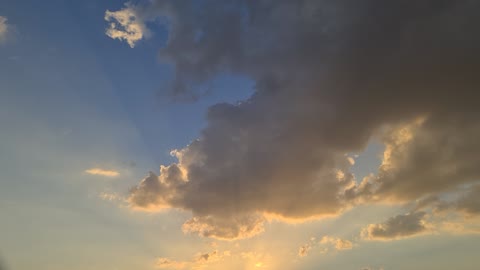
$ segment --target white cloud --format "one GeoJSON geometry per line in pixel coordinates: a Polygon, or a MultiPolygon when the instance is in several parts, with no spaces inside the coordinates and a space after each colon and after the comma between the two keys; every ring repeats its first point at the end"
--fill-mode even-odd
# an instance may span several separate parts
{"type": "Polygon", "coordinates": [[[127,7],[118,11],[113,11],[106,10],[104,19],[110,24],[106,30],[106,35],[113,39],[117,39],[122,40],[127,42],[131,48],[134,48],[137,42],[149,35],[149,32],[144,23],[137,13],[134,7],[127,5],[127,7]]]}

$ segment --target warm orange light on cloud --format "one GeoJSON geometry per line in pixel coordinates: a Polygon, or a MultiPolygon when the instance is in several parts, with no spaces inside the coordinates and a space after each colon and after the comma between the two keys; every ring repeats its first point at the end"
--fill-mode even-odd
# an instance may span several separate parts
{"type": "Polygon", "coordinates": [[[108,170],[100,168],[90,168],[92,169],[85,170],[85,172],[92,175],[96,175],[108,177],[115,177],[120,175],[121,174],[117,171],[113,170],[108,170]]]}

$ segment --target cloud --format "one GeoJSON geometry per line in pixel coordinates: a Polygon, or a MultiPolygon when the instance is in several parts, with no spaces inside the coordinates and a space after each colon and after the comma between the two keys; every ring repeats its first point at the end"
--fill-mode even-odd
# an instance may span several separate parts
{"type": "Polygon", "coordinates": [[[418,212],[416,213],[412,213],[402,214],[389,218],[386,222],[378,224],[371,224],[362,231],[362,238],[369,240],[384,240],[384,241],[397,239],[414,236],[428,232],[428,229],[424,218],[426,214],[425,212],[418,212]]]}
{"type": "Polygon", "coordinates": [[[454,208],[458,211],[462,212],[468,216],[479,216],[480,214],[480,185],[477,185],[472,187],[467,191],[465,195],[461,196],[455,203],[454,201],[454,208]]]}
{"type": "Polygon", "coordinates": [[[190,262],[176,261],[166,258],[160,258],[156,261],[155,265],[157,268],[164,269],[164,268],[171,269],[184,269],[189,263],[190,262]]]}
{"type": "Polygon", "coordinates": [[[318,242],[315,237],[312,237],[308,243],[304,244],[299,248],[298,253],[298,257],[304,257],[308,255],[311,250],[320,246],[321,248],[321,253],[326,253],[330,250],[340,251],[352,249],[354,244],[351,241],[344,239],[327,235],[322,237],[318,242]]]}
{"type": "Polygon", "coordinates": [[[306,244],[302,245],[299,249],[298,254],[299,257],[303,257],[307,256],[312,247],[310,244],[306,244]]]}
{"type": "Polygon", "coordinates": [[[127,42],[131,48],[134,48],[137,42],[149,36],[150,32],[146,27],[145,24],[139,16],[134,6],[127,4],[125,8],[118,11],[113,12],[106,10],[104,20],[110,23],[106,30],[106,35],[113,39],[117,39],[122,40],[127,42]]]}
{"type": "Polygon", "coordinates": [[[394,128],[385,135],[386,148],[382,164],[376,178],[368,179],[368,184],[363,185],[363,191],[380,198],[405,202],[454,190],[462,185],[476,183],[480,178],[480,171],[476,157],[480,150],[480,145],[474,138],[480,136],[480,125],[473,119],[477,114],[472,114],[453,112],[448,115],[441,114],[422,119],[394,128]]]}
{"type": "Polygon", "coordinates": [[[264,220],[261,216],[257,216],[249,215],[251,216],[228,218],[224,220],[213,217],[195,217],[187,221],[183,224],[182,228],[185,233],[195,233],[204,237],[210,237],[225,240],[233,240],[252,237],[264,231],[264,225],[263,227],[264,220]]]}
{"type": "MultiPolygon", "coordinates": [[[[178,162],[161,166],[159,175],[151,174],[132,189],[129,199],[132,208],[150,211],[171,208],[192,212],[193,218],[184,225],[184,230],[206,236],[234,239],[251,236],[262,231],[262,219],[268,215],[286,219],[302,220],[338,215],[359,203],[385,202],[404,203],[454,189],[461,185],[474,183],[480,179],[479,160],[480,111],[478,107],[480,80],[475,71],[480,69],[478,29],[480,2],[467,0],[387,1],[305,1],[201,1],[154,1],[144,5],[130,5],[119,11],[106,13],[118,22],[112,29],[132,26],[133,30],[120,31],[119,38],[124,38],[132,46],[143,37],[146,22],[159,17],[167,21],[168,39],[165,46],[160,49],[159,58],[172,64],[175,70],[172,90],[174,95],[190,94],[196,85],[210,81],[220,74],[231,73],[249,77],[256,82],[255,92],[249,99],[237,104],[218,103],[208,109],[206,125],[198,139],[182,149],[174,151],[178,162]],[[377,173],[358,184],[350,171],[353,161],[345,154],[361,152],[374,138],[380,138],[386,146],[382,165],[377,173]]],[[[394,223],[388,229],[372,226],[375,235],[393,233],[394,223]]],[[[402,219],[414,218],[419,214],[413,214],[402,219]]]]}
{"type": "Polygon", "coordinates": [[[108,170],[100,168],[92,168],[84,171],[84,172],[92,175],[96,175],[108,177],[115,177],[120,175],[121,174],[117,171],[113,170],[108,170]]]}
{"type": "Polygon", "coordinates": [[[299,257],[303,257],[307,256],[312,249],[317,246],[317,241],[315,237],[311,237],[309,242],[304,244],[299,247],[298,253],[297,253],[299,257]]]}
{"type": "Polygon", "coordinates": [[[99,199],[100,198],[103,200],[112,202],[115,201],[123,201],[124,199],[123,197],[116,193],[105,192],[101,192],[99,195],[99,199]]]}
{"type": "Polygon", "coordinates": [[[0,44],[4,43],[7,39],[7,38],[9,31],[10,27],[7,23],[7,18],[3,16],[0,16],[0,44]]]}
{"type": "Polygon", "coordinates": [[[455,214],[460,217],[467,220],[474,220],[480,217],[480,184],[474,184],[465,186],[451,192],[441,194],[444,199],[439,198],[441,197],[426,198],[425,201],[420,201],[416,207],[419,209],[429,209],[436,215],[440,217],[455,214]]]}
{"type": "Polygon", "coordinates": [[[205,253],[198,253],[192,260],[186,261],[178,261],[172,260],[168,258],[159,258],[156,260],[155,267],[162,269],[202,269],[207,267],[212,264],[220,262],[225,258],[231,256],[229,251],[220,252],[216,250],[205,253]]]}
{"type": "Polygon", "coordinates": [[[325,236],[321,239],[320,243],[323,244],[328,244],[333,245],[334,248],[339,251],[342,250],[348,250],[353,248],[353,243],[350,241],[339,238],[329,236],[325,236]]]}
{"type": "Polygon", "coordinates": [[[440,231],[456,235],[473,235],[480,234],[480,223],[478,219],[477,222],[473,223],[468,223],[464,221],[446,221],[439,224],[440,231]]]}

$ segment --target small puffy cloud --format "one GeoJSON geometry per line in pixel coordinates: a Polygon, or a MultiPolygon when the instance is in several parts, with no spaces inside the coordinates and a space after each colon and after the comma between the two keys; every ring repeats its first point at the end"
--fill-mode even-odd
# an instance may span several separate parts
{"type": "Polygon", "coordinates": [[[125,8],[117,11],[113,11],[106,10],[104,19],[110,24],[106,30],[106,35],[113,39],[118,39],[127,42],[131,48],[134,48],[136,43],[144,38],[149,35],[149,31],[146,27],[143,19],[139,17],[139,15],[134,7],[128,4],[125,8]]]}
{"type": "Polygon", "coordinates": [[[424,219],[426,212],[417,212],[413,213],[402,214],[389,218],[386,222],[378,224],[371,224],[362,231],[362,238],[369,240],[381,240],[385,241],[410,237],[425,233],[429,230],[424,219]]]}
{"type": "Polygon", "coordinates": [[[7,18],[3,16],[0,16],[0,44],[5,42],[6,41],[10,26],[7,23],[7,18]]]}
{"type": "Polygon", "coordinates": [[[230,252],[228,251],[221,253],[218,251],[217,250],[207,253],[201,253],[196,256],[195,263],[199,264],[212,263],[220,261],[226,256],[230,256],[230,252]]]}
{"type": "Polygon", "coordinates": [[[304,244],[299,248],[298,253],[298,257],[304,257],[308,255],[310,251],[318,246],[322,247],[321,248],[321,253],[325,253],[331,250],[339,251],[348,250],[353,248],[353,243],[348,240],[336,237],[330,236],[324,236],[318,241],[313,236],[308,243],[304,244]]]}
{"type": "Polygon", "coordinates": [[[312,249],[312,245],[309,243],[303,245],[299,248],[298,252],[298,256],[300,257],[304,257],[307,256],[310,250],[312,249]]]}
{"type": "Polygon", "coordinates": [[[120,173],[118,171],[105,169],[100,168],[96,167],[97,168],[93,168],[85,170],[85,173],[93,175],[95,175],[107,177],[115,177],[120,175],[120,173]]]}
{"type": "Polygon", "coordinates": [[[324,236],[320,241],[321,244],[328,244],[332,245],[335,249],[339,251],[342,250],[348,250],[353,248],[353,243],[350,241],[339,238],[328,236],[324,236]]]}

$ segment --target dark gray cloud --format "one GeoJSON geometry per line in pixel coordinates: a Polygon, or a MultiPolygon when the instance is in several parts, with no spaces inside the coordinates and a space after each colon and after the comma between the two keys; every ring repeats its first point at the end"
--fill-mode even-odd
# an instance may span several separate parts
{"type": "Polygon", "coordinates": [[[362,235],[364,239],[373,240],[389,240],[403,238],[413,236],[427,232],[428,230],[425,224],[424,218],[426,214],[425,212],[418,212],[414,213],[410,213],[398,215],[389,219],[383,223],[377,224],[371,224],[363,230],[362,235]]]}
{"type": "Polygon", "coordinates": [[[456,210],[463,212],[469,216],[478,215],[480,214],[480,185],[479,185],[472,187],[468,192],[457,201],[455,202],[455,206],[456,210]]]}
{"type": "Polygon", "coordinates": [[[152,174],[131,191],[130,202],[136,208],[152,210],[167,207],[191,211],[194,217],[183,227],[187,231],[220,238],[238,238],[262,231],[263,215],[268,214],[287,219],[304,219],[338,214],[356,203],[383,200],[408,201],[448,190],[480,179],[479,152],[480,109],[477,104],[479,98],[480,38],[478,34],[480,2],[467,0],[383,1],[378,0],[360,1],[307,0],[299,1],[179,1],[157,0],[143,6],[129,7],[141,29],[149,21],[162,17],[169,31],[168,41],[160,51],[160,58],[171,63],[176,69],[173,91],[177,95],[188,94],[195,85],[204,83],[225,72],[247,76],[256,81],[256,92],[247,100],[239,104],[216,104],[207,113],[208,124],[198,139],[176,153],[178,163],[162,167],[160,175],[152,174]],[[380,136],[386,144],[384,161],[377,175],[359,185],[355,184],[346,153],[362,151],[374,136],[380,136]]]}
{"type": "Polygon", "coordinates": [[[376,178],[368,179],[363,187],[356,190],[364,195],[373,195],[383,199],[387,198],[398,201],[407,201],[428,196],[431,202],[423,201],[422,204],[431,203],[436,199],[434,195],[453,190],[463,184],[473,183],[480,180],[480,170],[478,156],[480,152],[480,144],[476,138],[480,138],[480,113],[450,112],[428,116],[426,120],[396,128],[385,136],[386,148],[384,162],[380,168],[376,178]]]}
{"type": "Polygon", "coordinates": [[[465,218],[475,218],[480,216],[480,185],[476,184],[477,185],[470,185],[459,189],[449,193],[443,197],[451,198],[442,200],[438,198],[428,201],[428,204],[422,205],[425,208],[429,208],[433,209],[433,212],[439,216],[444,216],[445,214],[449,214],[454,213],[461,214],[460,217],[465,218]]]}

